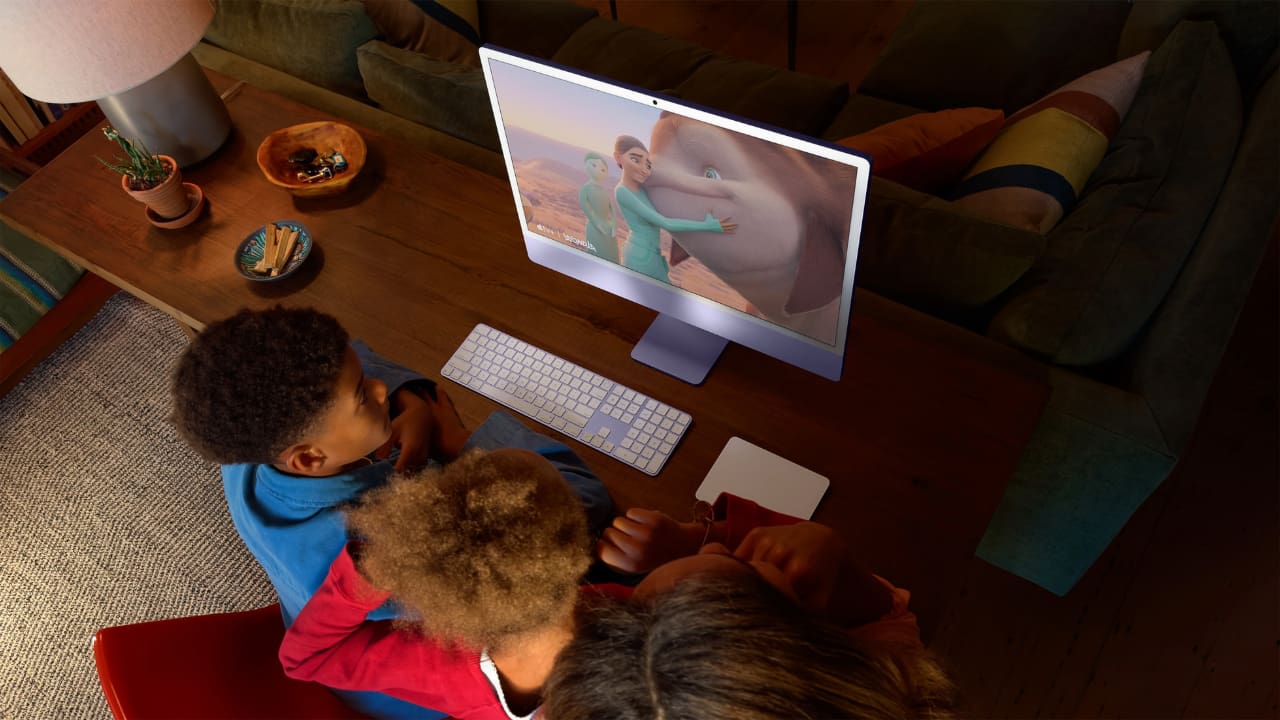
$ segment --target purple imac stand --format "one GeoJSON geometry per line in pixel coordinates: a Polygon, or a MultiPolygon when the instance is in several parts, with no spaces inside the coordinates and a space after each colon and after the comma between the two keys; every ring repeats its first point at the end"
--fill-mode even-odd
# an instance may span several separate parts
{"type": "Polygon", "coordinates": [[[701,384],[727,344],[728,340],[665,314],[659,314],[633,349],[630,356],[635,360],[694,385],[701,384]]]}

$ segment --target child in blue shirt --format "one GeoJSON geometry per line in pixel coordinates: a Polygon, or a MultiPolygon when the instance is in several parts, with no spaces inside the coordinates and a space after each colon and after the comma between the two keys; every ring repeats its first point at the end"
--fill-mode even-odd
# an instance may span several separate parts
{"type": "MultiPolygon", "coordinates": [[[[244,310],[201,331],[180,359],[173,377],[174,421],[181,435],[206,458],[221,464],[227,505],[238,532],[267,573],[278,594],[287,627],[320,585],[348,539],[340,507],[386,481],[393,470],[413,470],[431,461],[448,462],[466,449],[512,447],[538,452],[555,466],[584,504],[593,536],[612,521],[613,505],[601,481],[567,446],[531,431],[506,413],[496,412],[471,433],[463,427],[444,392],[422,376],[379,357],[360,341],[353,342],[335,318],[311,309],[278,307],[263,311],[244,310]]],[[[352,706],[377,717],[438,717],[442,716],[376,693],[342,693],[352,706]]],[[[387,604],[368,615],[373,620],[395,617],[396,609],[387,604]]]]}

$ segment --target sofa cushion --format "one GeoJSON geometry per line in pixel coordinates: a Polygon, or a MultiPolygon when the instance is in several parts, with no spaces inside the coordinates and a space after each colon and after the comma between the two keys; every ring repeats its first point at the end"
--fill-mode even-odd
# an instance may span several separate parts
{"type": "Polygon", "coordinates": [[[992,322],[990,335],[1064,365],[1089,365],[1103,362],[1123,352],[1140,332],[1169,289],[1205,223],[1232,162],[1242,123],[1242,103],[1234,71],[1214,23],[1182,22],[1151,57],[1137,96],[1111,147],[1074,211],[1049,235],[1047,251],[992,322]]]}
{"type": "Polygon", "coordinates": [[[29,239],[4,223],[0,223],[0,351],[9,347],[42,317],[72,288],[84,272],[81,268],[69,262],[56,253],[29,239]]]}
{"type": "Polygon", "coordinates": [[[482,71],[478,69],[437,60],[375,40],[360,47],[358,51],[358,64],[368,96],[383,108],[397,115],[494,150],[500,149],[491,106],[482,71]]]}
{"type": "Polygon", "coordinates": [[[1072,0],[1068,2],[1011,2],[1007,0],[967,0],[963,2],[917,1],[857,91],[927,110],[972,106],[1001,108],[1009,115],[1051,90],[1087,72],[1114,62],[1116,44],[1130,5],[1122,0],[1072,0]]]}
{"type": "Polygon", "coordinates": [[[425,0],[363,0],[366,12],[375,24],[383,40],[394,47],[422,54],[433,59],[479,68],[480,64],[477,50],[479,43],[477,9],[474,0],[469,0],[459,8],[452,3],[432,2],[425,0]]]}
{"type": "Polygon", "coordinates": [[[354,97],[362,97],[364,93],[356,58],[356,48],[377,36],[377,30],[360,0],[262,0],[255,2],[216,0],[216,14],[205,34],[205,39],[213,44],[260,63],[285,72],[317,85],[354,97]]]}
{"type": "Polygon", "coordinates": [[[997,139],[970,168],[962,182],[946,195],[959,205],[998,222],[1047,233],[1074,204],[1089,177],[1098,166],[1118,126],[1127,113],[1150,55],[1145,52],[1084,75],[1010,117],[997,139]]]}
{"type": "Polygon", "coordinates": [[[921,109],[896,103],[864,94],[855,94],[850,97],[830,125],[822,133],[823,138],[833,142],[860,133],[869,131],[884,124],[920,113],[921,109]]]}
{"type": "Polygon", "coordinates": [[[674,94],[683,99],[754,121],[816,137],[829,125],[848,98],[848,86],[846,82],[789,71],[758,63],[719,56],[714,56],[696,67],[692,74],[675,87],[674,94]]]}
{"type": "Polygon", "coordinates": [[[985,108],[961,108],[931,113],[920,113],[891,122],[866,132],[839,140],[838,144],[870,155],[873,161],[873,174],[923,192],[935,194],[955,183],[974,160],[999,133],[1005,119],[1003,111],[985,108]]]}
{"type": "Polygon", "coordinates": [[[1046,247],[1043,235],[994,223],[967,215],[944,200],[873,176],[866,208],[858,258],[857,285],[913,307],[945,316],[985,306],[1011,286],[1030,268],[1046,247]]]}
{"type": "Polygon", "coordinates": [[[1119,40],[1118,57],[1124,57],[1145,50],[1154,50],[1181,20],[1212,20],[1218,27],[1245,95],[1250,98],[1263,77],[1276,67],[1268,61],[1275,53],[1280,36],[1280,4],[1272,0],[1146,0],[1134,4],[1119,40]]]}
{"type": "Polygon", "coordinates": [[[700,46],[620,22],[596,18],[581,26],[551,58],[555,62],[624,83],[655,91],[663,91],[674,88],[714,55],[711,51],[700,46]]]}
{"type": "Polygon", "coordinates": [[[483,41],[508,49],[542,58],[550,58],[582,25],[599,16],[597,10],[566,0],[541,0],[535,3],[524,0],[484,0],[479,6],[483,41]]]}

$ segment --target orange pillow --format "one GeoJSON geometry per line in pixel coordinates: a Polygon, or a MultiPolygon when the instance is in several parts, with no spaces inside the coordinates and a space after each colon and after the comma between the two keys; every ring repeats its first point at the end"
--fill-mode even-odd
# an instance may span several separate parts
{"type": "Polygon", "coordinates": [[[1002,110],[975,107],[916,114],[886,124],[869,131],[837,141],[840,145],[866,153],[873,158],[873,174],[922,192],[934,194],[956,183],[973,161],[999,133],[1004,123],[1004,114],[1002,110]]]}

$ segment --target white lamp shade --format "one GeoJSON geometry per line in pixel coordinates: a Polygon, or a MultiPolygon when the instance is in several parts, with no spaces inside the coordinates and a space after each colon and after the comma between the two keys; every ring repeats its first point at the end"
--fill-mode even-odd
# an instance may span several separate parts
{"type": "Polygon", "coordinates": [[[26,96],[49,102],[67,103],[93,100],[127,91],[159,75],[186,55],[200,39],[215,13],[211,0],[0,0],[0,67],[26,96]]]}

